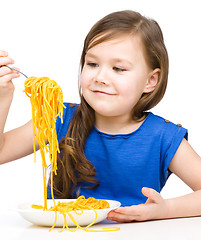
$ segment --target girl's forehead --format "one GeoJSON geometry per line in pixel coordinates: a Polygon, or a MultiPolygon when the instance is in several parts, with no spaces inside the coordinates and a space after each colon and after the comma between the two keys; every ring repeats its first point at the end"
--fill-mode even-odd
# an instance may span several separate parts
{"type": "Polygon", "coordinates": [[[125,39],[132,38],[139,38],[139,34],[137,34],[133,32],[132,33],[130,32],[124,33],[126,32],[113,32],[110,31],[106,32],[99,34],[95,36],[89,41],[87,49],[93,48],[95,46],[104,43],[109,43],[120,42],[125,39]]]}
{"type": "Polygon", "coordinates": [[[109,53],[110,51],[110,54],[112,50],[116,51],[111,53],[113,54],[116,55],[116,52],[128,54],[128,53],[132,54],[133,52],[142,54],[143,50],[143,45],[141,39],[138,35],[125,35],[114,38],[108,39],[104,41],[100,41],[99,44],[97,39],[96,45],[95,43],[93,47],[93,43],[86,53],[87,55],[91,55],[94,53],[104,53],[105,51],[109,53]]]}

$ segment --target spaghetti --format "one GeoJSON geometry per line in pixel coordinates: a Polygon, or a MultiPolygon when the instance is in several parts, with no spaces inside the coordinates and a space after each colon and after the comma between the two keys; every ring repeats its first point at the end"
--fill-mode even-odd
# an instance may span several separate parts
{"type": "Polygon", "coordinates": [[[26,79],[24,84],[25,88],[24,91],[30,99],[32,110],[33,134],[34,161],[36,161],[36,154],[35,137],[38,142],[42,159],[43,176],[44,194],[44,206],[32,204],[32,208],[45,210],[50,211],[55,211],[55,222],[50,230],[51,230],[55,227],[57,220],[57,211],[64,216],[64,223],[62,231],[66,228],[70,231],[75,231],[79,228],[86,231],[96,232],[115,231],[120,229],[117,227],[104,228],[101,230],[89,230],[87,229],[95,223],[97,218],[97,214],[96,210],[99,209],[109,208],[110,207],[108,202],[104,200],[100,200],[93,198],[87,198],[86,200],[84,196],[80,196],[76,201],[72,201],[64,203],[56,203],[54,199],[53,188],[53,173],[57,174],[56,173],[57,169],[57,152],[59,152],[59,145],[57,140],[56,127],[56,121],[57,117],[61,117],[61,122],[63,122],[63,108],[65,107],[63,103],[63,94],[61,89],[59,85],[53,80],[51,80],[47,77],[43,77],[39,78],[35,77],[30,77],[26,79]],[[95,217],[94,221],[84,228],[80,226],[70,212],[70,211],[74,211],[78,215],[83,213],[86,209],[95,211],[95,217]],[[49,153],[49,157],[51,166],[51,176],[50,180],[51,184],[51,194],[54,204],[55,205],[47,210],[47,195],[46,174],[47,164],[45,156],[45,153],[49,153]],[[66,219],[66,213],[77,227],[73,230],[68,227],[66,219]],[[48,141],[49,146],[45,145],[48,141]]]}
{"type": "MultiPolygon", "coordinates": [[[[101,209],[105,209],[110,207],[109,203],[105,200],[96,199],[91,197],[90,197],[86,199],[85,198],[84,196],[79,196],[75,201],[63,202],[59,202],[54,206],[49,208],[47,211],[55,211],[56,214],[58,212],[63,215],[64,219],[63,230],[62,228],[61,233],[66,227],[69,231],[74,232],[79,228],[85,231],[92,232],[101,232],[116,231],[120,229],[119,227],[114,227],[104,228],[100,230],[87,229],[91,226],[96,222],[97,218],[97,211],[95,210],[101,209]],[[71,213],[74,210],[75,214],[79,215],[83,214],[83,210],[93,210],[95,214],[95,217],[93,221],[87,226],[85,228],[81,227],[71,213]],[[73,229],[68,228],[66,217],[66,213],[75,225],[77,227],[73,229]]],[[[30,207],[37,209],[42,209],[42,206],[38,205],[33,205],[30,207]]],[[[56,219],[55,222],[51,228],[50,231],[54,228],[56,224],[56,219]]]]}
{"type": "Polygon", "coordinates": [[[45,153],[49,153],[49,157],[51,165],[51,194],[54,201],[53,190],[53,171],[56,175],[57,165],[57,152],[59,152],[59,145],[57,140],[56,127],[56,118],[59,116],[62,122],[63,110],[63,95],[62,91],[59,85],[53,80],[51,80],[47,77],[43,77],[39,78],[35,77],[30,77],[26,79],[24,84],[25,88],[24,91],[29,98],[31,103],[32,109],[33,137],[34,159],[36,162],[36,156],[35,137],[38,142],[42,159],[43,176],[44,194],[44,210],[48,209],[47,208],[47,194],[46,175],[47,163],[45,157],[45,153]],[[48,142],[49,146],[46,145],[46,141],[48,142]]]}

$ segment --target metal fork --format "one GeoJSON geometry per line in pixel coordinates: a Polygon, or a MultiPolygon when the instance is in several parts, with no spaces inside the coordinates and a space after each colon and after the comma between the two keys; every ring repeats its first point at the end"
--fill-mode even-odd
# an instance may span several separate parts
{"type": "Polygon", "coordinates": [[[3,65],[6,67],[8,67],[8,68],[18,72],[24,76],[24,77],[28,78],[29,77],[20,71],[7,65],[3,65]]]}

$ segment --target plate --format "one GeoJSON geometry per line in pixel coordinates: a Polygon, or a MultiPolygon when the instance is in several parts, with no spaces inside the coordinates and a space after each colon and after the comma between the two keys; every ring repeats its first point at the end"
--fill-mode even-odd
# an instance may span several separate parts
{"type": "MultiPolygon", "coordinates": [[[[30,202],[19,204],[17,210],[22,217],[26,220],[30,222],[35,225],[42,226],[52,227],[55,221],[55,212],[53,211],[43,211],[43,209],[33,209],[31,206],[32,204],[43,205],[43,202],[40,201],[36,202],[30,202]]],[[[92,223],[94,220],[96,216],[95,212],[92,210],[83,210],[83,213],[80,215],[76,214],[74,211],[70,211],[71,214],[81,227],[82,226],[86,226],[92,223]]],[[[121,204],[120,202],[111,200],[107,200],[110,205],[110,208],[102,209],[98,209],[96,210],[97,214],[97,218],[95,222],[96,223],[97,223],[106,219],[107,215],[110,211],[115,209],[119,207],[121,204]]],[[[64,216],[58,212],[57,213],[57,221],[55,227],[63,227],[64,221],[64,216]]],[[[67,213],[66,215],[67,225],[70,227],[76,226],[75,225],[69,217],[67,213]]],[[[57,203],[58,202],[65,202],[74,201],[77,199],[59,199],[54,201],[57,203]]],[[[47,206],[48,208],[54,205],[53,200],[47,200],[47,206]]]]}

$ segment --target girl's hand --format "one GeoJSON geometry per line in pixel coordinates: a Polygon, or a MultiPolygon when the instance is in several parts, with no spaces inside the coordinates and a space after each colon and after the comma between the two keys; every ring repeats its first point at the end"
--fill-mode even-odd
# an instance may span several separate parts
{"type": "Polygon", "coordinates": [[[110,220],[119,222],[124,223],[122,222],[142,221],[158,219],[163,219],[167,217],[168,211],[168,207],[167,203],[158,192],[153,189],[144,187],[143,189],[142,187],[142,193],[148,198],[145,204],[133,205],[134,206],[124,207],[120,207],[114,210],[109,212],[108,215],[107,219],[110,220]]]}
{"type": "Polygon", "coordinates": [[[9,57],[8,58],[8,53],[5,51],[1,51],[0,49],[0,98],[12,95],[14,90],[14,86],[11,80],[20,76],[21,75],[17,72],[8,68],[9,67],[5,67],[5,65],[13,64],[14,62],[14,60],[9,57]]]}

